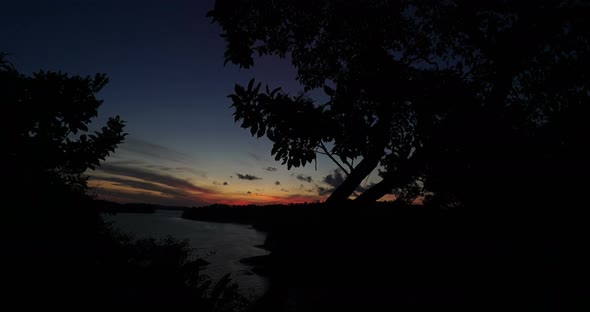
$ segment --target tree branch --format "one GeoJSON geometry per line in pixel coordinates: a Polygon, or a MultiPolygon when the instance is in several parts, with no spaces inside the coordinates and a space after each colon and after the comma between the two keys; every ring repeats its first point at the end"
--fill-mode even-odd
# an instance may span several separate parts
{"type": "Polygon", "coordinates": [[[60,143],[63,143],[68,137],[72,132],[71,130],[68,130],[62,138],[61,137],[60,143]]]}
{"type": "Polygon", "coordinates": [[[347,165],[350,171],[351,171],[351,173],[354,168],[346,159],[346,158],[341,157],[341,159],[345,165],[347,165]]]}
{"type": "Polygon", "coordinates": [[[337,164],[340,169],[341,169],[348,177],[349,173],[343,166],[343,165],[338,162],[327,149],[323,143],[323,142],[320,141],[320,145],[319,146],[324,152],[323,154],[327,155],[333,162],[337,164]]]}

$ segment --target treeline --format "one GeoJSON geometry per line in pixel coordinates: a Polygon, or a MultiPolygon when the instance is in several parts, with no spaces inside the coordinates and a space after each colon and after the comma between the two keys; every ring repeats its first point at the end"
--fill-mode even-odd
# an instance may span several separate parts
{"type": "MultiPolygon", "coordinates": [[[[186,219],[215,222],[243,224],[251,225],[260,230],[269,231],[273,228],[279,226],[311,223],[318,222],[323,219],[330,219],[334,220],[340,218],[346,212],[360,214],[369,218],[382,218],[391,213],[396,209],[415,207],[401,202],[378,202],[360,209],[354,206],[349,201],[349,205],[338,206],[337,208],[321,203],[280,204],[266,205],[236,205],[214,204],[208,206],[188,208],[184,210],[182,217],[186,219]]],[[[428,209],[423,207],[421,210],[428,209]]]]}
{"type": "Polygon", "coordinates": [[[95,205],[98,211],[105,213],[153,213],[157,210],[164,210],[181,211],[189,208],[188,207],[174,206],[167,206],[145,203],[124,203],[124,204],[103,200],[95,200],[95,205]]]}

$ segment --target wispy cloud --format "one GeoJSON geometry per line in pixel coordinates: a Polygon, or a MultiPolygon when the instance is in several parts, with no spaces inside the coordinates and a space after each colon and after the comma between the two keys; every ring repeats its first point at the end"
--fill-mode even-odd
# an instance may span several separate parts
{"type": "Polygon", "coordinates": [[[345,179],[343,172],[339,169],[335,169],[323,179],[323,182],[329,185],[329,186],[336,187],[340,185],[345,179]]]}
{"type": "Polygon", "coordinates": [[[143,165],[146,163],[143,161],[134,159],[116,160],[112,160],[116,158],[111,158],[117,155],[119,154],[113,154],[112,157],[108,159],[108,163],[115,165],[125,166],[128,165],[143,165]]]}
{"type": "Polygon", "coordinates": [[[251,157],[257,161],[263,161],[263,157],[257,154],[252,152],[248,152],[247,154],[251,157]]]}
{"type": "Polygon", "coordinates": [[[336,169],[322,179],[322,182],[328,186],[316,185],[316,189],[318,193],[318,195],[322,196],[331,194],[345,179],[343,172],[339,169],[336,169]]]}
{"type": "Polygon", "coordinates": [[[163,166],[153,165],[148,165],[144,167],[154,169],[156,169],[164,171],[171,171],[173,168],[163,166]]]}
{"type": "Polygon", "coordinates": [[[280,185],[281,184],[280,181],[275,181],[274,185],[275,184],[276,185],[280,185]]]}
{"type": "Polygon", "coordinates": [[[108,188],[96,188],[92,191],[97,195],[102,198],[121,203],[147,203],[170,206],[203,206],[211,203],[210,202],[201,200],[197,198],[171,197],[159,195],[141,190],[130,192],[130,191],[108,188]]]}
{"type": "Polygon", "coordinates": [[[129,152],[133,153],[138,154],[144,157],[156,159],[172,161],[182,163],[193,163],[194,161],[191,156],[167,147],[157,144],[152,143],[141,139],[130,136],[126,138],[124,143],[120,145],[119,149],[124,152],[129,152]]]}
{"type": "Polygon", "coordinates": [[[183,189],[188,191],[208,193],[210,190],[206,188],[197,186],[186,180],[169,175],[157,173],[147,169],[125,166],[121,166],[105,163],[96,171],[130,177],[161,184],[171,187],[183,189]]]}
{"type": "Polygon", "coordinates": [[[261,180],[262,178],[252,175],[248,174],[244,174],[236,173],[239,179],[244,180],[261,180]]]}
{"type": "Polygon", "coordinates": [[[317,186],[318,194],[318,195],[322,196],[331,194],[332,193],[334,189],[332,188],[328,188],[320,186],[317,186]]]}
{"type": "Polygon", "coordinates": [[[309,183],[313,182],[312,181],[312,177],[310,176],[305,176],[301,174],[299,174],[295,177],[299,180],[302,181],[309,183]]]}
{"type": "MultiPolygon", "coordinates": [[[[336,169],[322,179],[323,185],[316,185],[316,189],[319,195],[323,196],[331,194],[335,189],[343,183],[346,178],[343,173],[340,169],[336,169]]],[[[371,183],[359,185],[354,191],[354,195],[357,196],[375,185],[372,181],[371,183]]]]}
{"type": "Polygon", "coordinates": [[[270,166],[263,169],[270,172],[274,172],[278,170],[278,169],[274,167],[270,167],[270,166]]]}
{"type": "Polygon", "coordinates": [[[150,191],[162,193],[162,194],[175,197],[190,197],[191,193],[179,188],[172,187],[150,182],[134,180],[124,178],[112,177],[107,177],[101,176],[101,177],[93,178],[98,181],[106,181],[115,183],[117,185],[130,187],[137,190],[150,191]]]}

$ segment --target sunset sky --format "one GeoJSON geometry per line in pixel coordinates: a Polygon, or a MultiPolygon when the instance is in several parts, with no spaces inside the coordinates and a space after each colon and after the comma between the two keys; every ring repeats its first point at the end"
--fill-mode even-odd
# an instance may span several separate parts
{"type": "MultiPolygon", "coordinates": [[[[219,36],[221,30],[204,16],[214,1],[177,0],[171,1],[71,0],[39,1],[19,0],[0,3],[0,51],[10,54],[8,58],[21,73],[29,74],[40,69],[87,75],[102,72],[108,75],[110,82],[98,96],[105,101],[94,124],[100,128],[110,116],[119,115],[126,121],[127,140],[98,170],[90,172],[93,191],[101,198],[122,202],[144,202],[169,205],[201,206],[212,203],[234,204],[308,202],[325,199],[327,193],[342,180],[342,176],[333,170],[337,167],[326,157],[319,155],[316,170],[313,165],[290,170],[273,160],[270,141],[266,138],[256,139],[234,122],[227,94],[231,93],[235,83],[245,84],[252,78],[295,94],[303,90],[295,80],[295,71],[288,61],[270,57],[257,60],[253,69],[245,70],[230,64],[223,65],[224,42],[219,36]]],[[[379,180],[375,171],[363,184],[368,185],[379,180]]],[[[319,92],[312,92],[312,96],[319,101],[326,100],[319,92]]]]}

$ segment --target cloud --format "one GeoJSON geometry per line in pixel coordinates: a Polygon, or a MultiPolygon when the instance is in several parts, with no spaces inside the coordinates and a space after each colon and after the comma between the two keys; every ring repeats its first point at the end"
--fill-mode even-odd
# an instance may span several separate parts
{"type": "Polygon", "coordinates": [[[113,182],[117,185],[121,186],[125,186],[133,188],[137,190],[159,192],[168,195],[176,197],[187,197],[191,196],[191,193],[181,189],[162,185],[150,182],[141,181],[115,177],[104,177],[99,177],[93,178],[93,180],[98,181],[104,181],[113,182]]]}
{"type": "Polygon", "coordinates": [[[125,176],[143,180],[168,186],[169,187],[182,189],[188,191],[206,193],[212,192],[207,188],[196,186],[188,181],[168,175],[158,173],[145,169],[141,168],[121,166],[105,163],[96,170],[98,171],[123,176],[125,176]]]}
{"type": "Polygon", "coordinates": [[[270,166],[263,169],[270,172],[274,172],[278,170],[278,169],[274,167],[270,167],[270,166]]]}
{"type": "Polygon", "coordinates": [[[188,167],[177,167],[173,169],[177,172],[186,172],[191,173],[195,175],[199,176],[203,178],[207,178],[207,173],[204,171],[198,170],[188,167]]]}
{"type": "Polygon", "coordinates": [[[281,184],[280,181],[275,181],[274,185],[275,184],[276,185],[280,185],[281,184]]]}
{"type": "Polygon", "coordinates": [[[323,182],[335,188],[336,187],[343,183],[345,179],[344,175],[340,169],[336,169],[330,174],[328,174],[325,178],[324,176],[323,182]]]}
{"type": "Polygon", "coordinates": [[[371,183],[363,185],[359,185],[356,189],[355,192],[360,193],[362,193],[374,186],[377,183],[372,182],[371,183]]]}
{"type": "Polygon", "coordinates": [[[139,190],[140,191],[132,192],[121,190],[100,188],[96,188],[92,191],[101,198],[121,203],[148,203],[169,206],[204,206],[210,204],[210,202],[193,198],[175,197],[170,198],[139,190]]]}
{"type": "Polygon", "coordinates": [[[328,187],[316,185],[316,189],[318,193],[318,195],[322,196],[331,194],[345,179],[343,172],[339,169],[336,169],[322,179],[323,183],[328,185],[328,187]]]}
{"type": "Polygon", "coordinates": [[[320,186],[317,187],[318,193],[318,195],[322,196],[331,194],[333,192],[333,188],[327,188],[320,186]]]}
{"type": "Polygon", "coordinates": [[[115,165],[140,165],[145,164],[145,162],[140,160],[131,159],[119,160],[113,160],[113,157],[117,155],[117,153],[116,153],[112,155],[111,156],[108,160],[109,163],[115,165]]]}
{"type": "Polygon", "coordinates": [[[310,183],[312,182],[312,177],[310,176],[305,176],[301,174],[298,174],[296,177],[297,179],[305,182],[310,183]]]}
{"type": "Polygon", "coordinates": [[[173,168],[161,166],[155,165],[148,165],[144,167],[148,168],[157,169],[164,171],[169,171],[173,169],[173,168]]]}
{"type": "Polygon", "coordinates": [[[255,153],[251,152],[246,153],[251,157],[257,161],[264,161],[264,157],[255,153]]]}
{"type": "Polygon", "coordinates": [[[262,179],[262,178],[252,175],[248,174],[244,174],[236,173],[239,179],[246,180],[258,180],[262,179]]]}
{"type": "Polygon", "coordinates": [[[223,182],[223,185],[226,186],[228,185],[228,182],[223,182]]]}
{"type": "Polygon", "coordinates": [[[169,148],[161,145],[156,144],[140,139],[130,136],[126,138],[124,143],[120,145],[119,149],[123,151],[137,154],[151,158],[163,160],[169,160],[182,163],[194,163],[194,160],[188,155],[169,148]]]}
{"type": "MultiPolygon", "coordinates": [[[[346,178],[342,171],[339,169],[335,169],[329,174],[323,178],[322,182],[328,186],[316,185],[316,190],[320,196],[328,195],[334,192],[335,189],[343,183],[346,178]]],[[[357,196],[374,186],[376,184],[372,181],[371,183],[360,185],[354,190],[354,195],[357,196]]]]}

